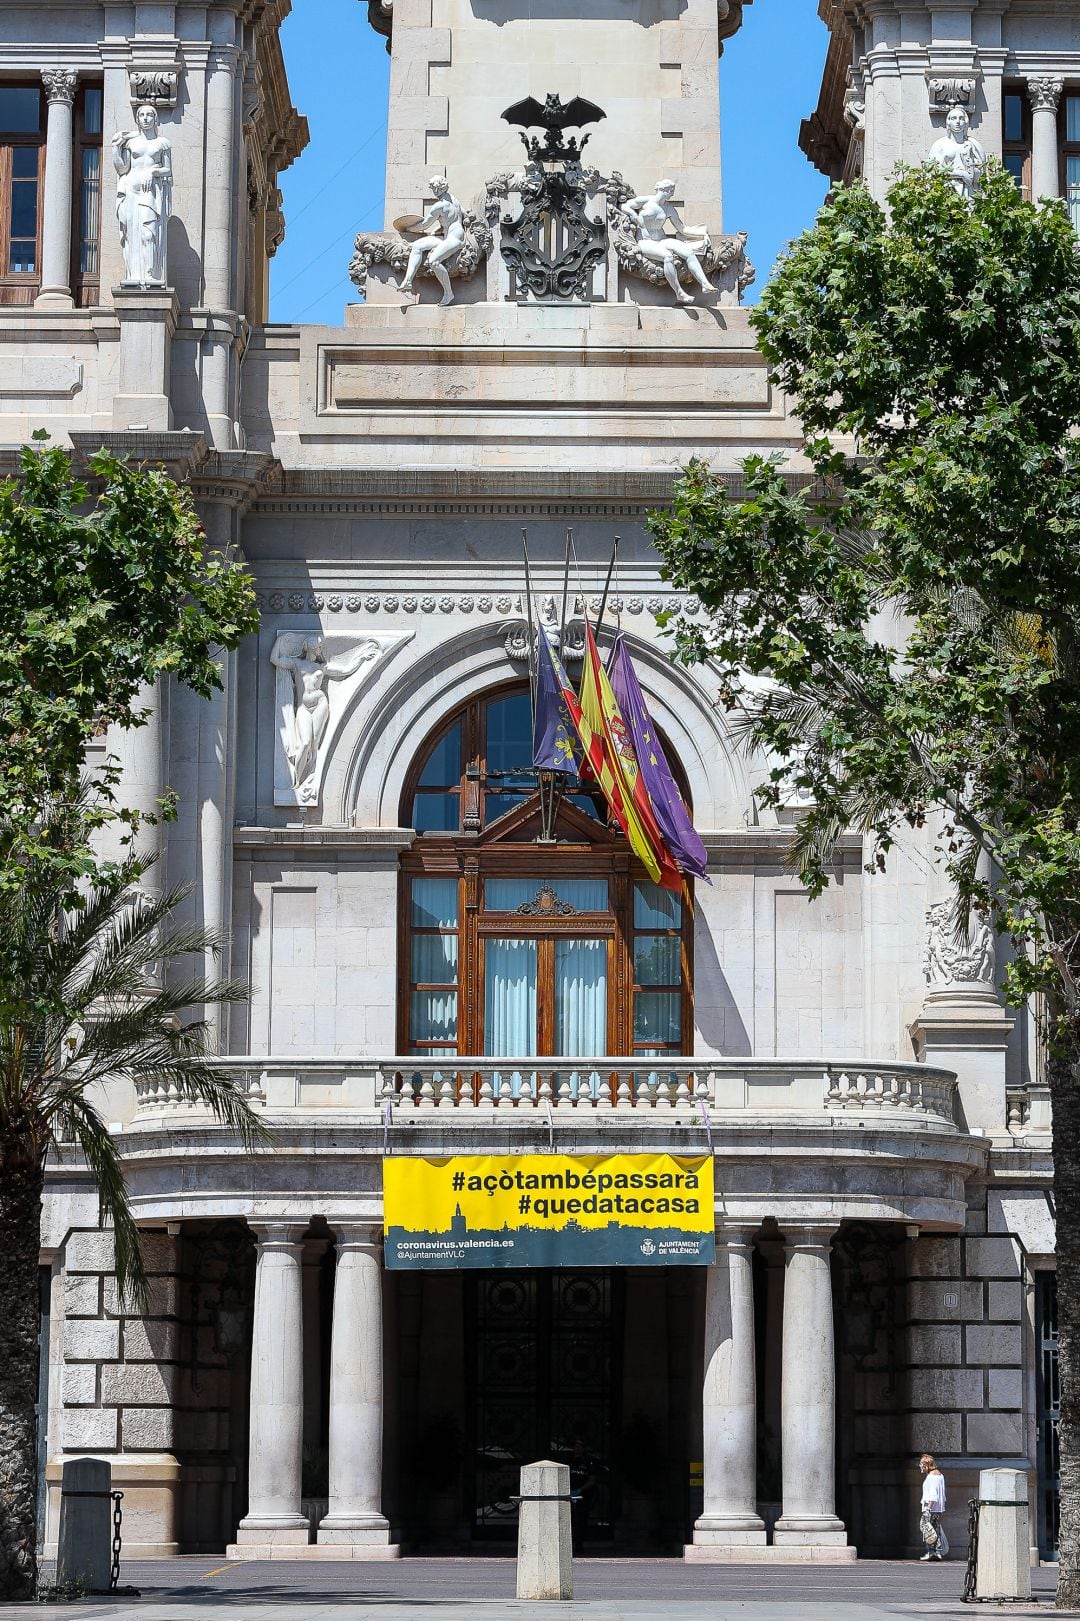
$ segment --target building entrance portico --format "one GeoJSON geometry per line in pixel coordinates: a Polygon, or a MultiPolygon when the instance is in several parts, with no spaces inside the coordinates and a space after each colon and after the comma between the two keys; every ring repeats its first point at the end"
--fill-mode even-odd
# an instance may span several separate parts
{"type": "MultiPolygon", "coordinates": [[[[736,1218],[716,1223],[716,1260],[710,1267],[385,1273],[379,1225],[361,1221],[249,1223],[255,1266],[223,1294],[208,1271],[193,1309],[213,1322],[216,1343],[227,1320],[251,1325],[215,1383],[235,1419],[227,1445],[212,1462],[178,1446],[181,1478],[237,1480],[232,1498],[222,1491],[219,1545],[235,1558],[394,1558],[399,1552],[464,1554],[513,1544],[520,1466],[540,1456],[583,1459],[586,1496],[578,1526],[584,1554],[682,1555],[695,1562],[847,1560],[857,1557],[856,1539],[881,1554],[874,1518],[887,1519],[886,1496],[876,1510],[859,1482],[901,1478],[903,1461],[872,1444],[903,1411],[895,1367],[905,1356],[890,1300],[911,1244],[898,1223],[757,1222],[736,1218]],[[868,1287],[868,1246],[880,1267],[868,1287]]],[[[213,1551],[213,1531],[182,1490],[177,1542],[213,1551]]],[[[197,1222],[181,1229],[181,1266],[197,1268],[206,1255],[197,1222]]],[[[192,1346],[206,1344],[193,1320],[192,1346]]]]}
{"type": "MultiPolygon", "coordinates": [[[[153,1099],[127,1141],[128,1180],[139,1222],[158,1233],[167,1319],[140,1330],[167,1360],[161,1374],[173,1394],[172,1450],[160,1466],[175,1548],[239,1558],[395,1558],[398,1552],[479,1552],[512,1529],[518,1467],[579,1442],[594,1465],[585,1548],[701,1561],[851,1559],[904,1546],[908,1494],[905,1402],[911,1349],[927,1336],[906,1326],[904,1289],[922,1319],[943,1307],[932,1286],[907,1281],[962,1220],[964,1186],[983,1151],[945,1119],[950,1083],[925,1065],[852,1073],[838,1065],[672,1059],[679,1085],[638,1084],[638,1060],[610,1060],[627,1079],[599,1094],[495,1092],[487,1074],[506,1060],[387,1059],[371,1105],[337,1113],[312,1150],[310,1107],[284,1105],[284,1066],[262,1065],[249,1083],[274,1131],[274,1148],[251,1159],[180,1105],[153,1099]],[[382,1245],[383,1160],[400,1152],[444,1162],[458,1153],[706,1153],[711,1119],[716,1205],[716,1261],[710,1265],[502,1272],[385,1270],[382,1245]],[[410,1084],[411,1062],[480,1076],[478,1104],[464,1091],[410,1084]],[[201,1151],[187,1158],[182,1189],[162,1172],[176,1158],[178,1121],[201,1151]]],[[[125,1363],[103,1390],[149,1389],[132,1328],[120,1340],[125,1363]]],[[[342,1065],[355,1096],[366,1082],[359,1066],[342,1065]]],[[[318,1085],[328,1090],[333,1066],[323,1062],[318,1085]]]]}

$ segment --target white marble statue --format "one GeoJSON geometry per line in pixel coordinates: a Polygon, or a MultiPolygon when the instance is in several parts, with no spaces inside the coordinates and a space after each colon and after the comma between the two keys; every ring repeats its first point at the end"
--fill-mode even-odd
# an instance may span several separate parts
{"type": "Polygon", "coordinates": [[[167,225],[171,210],[172,152],[170,141],[159,132],[157,110],[151,105],[141,105],[136,113],[137,130],[118,132],[112,139],[113,162],[118,176],[116,210],[125,265],[124,286],[163,286],[166,282],[167,225]]]}
{"type": "Polygon", "coordinates": [[[703,293],[715,292],[701,265],[699,254],[711,245],[707,228],[686,226],[671,200],[676,184],[668,178],[657,182],[653,195],[632,197],[621,204],[620,212],[632,221],[637,231],[637,247],[642,256],[660,265],[668,283],[681,303],[690,303],[694,298],[680,286],[678,270],[681,264],[688,269],[703,293]],[[670,222],[675,234],[669,234],[665,228],[670,222]]]}
{"type": "Polygon", "coordinates": [[[986,154],[980,143],[970,135],[970,123],[966,107],[956,103],[950,109],[946,119],[946,133],[933,143],[926,160],[928,164],[942,168],[950,178],[959,196],[968,201],[972,199],[986,161],[986,154]]]}
{"type": "Polygon", "coordinates": [[[365,662],[380,656],[384,649],[381,641],[366,637],[344,655],[327,660],[323,638],[295,632],[283,632],[278,635],[271,652],[271,662],[279,672],[279,705],[285,728],[284,744],[291,777],[300,804],[313,804],[316,797],[315,769],[330,715],[330,702],[326,689],[327,682],[352,676],[365,662]]]}
{"type": "Polygon", "coordinates": [[[465,212],[460,202],[450,191],[448,182],[444,177],[435,175],[428,184],[436,200],[421,222],[419,229],[427,233],[411,244],[408,262],[400,290],[411,294],[415,277],[422,265],[435,276],[443,290],[441,305],[449,305],[455,300],[447,267],[449,261],[459,254],[465,242],[465,212]],[[433,234],[441,229],[442,235],[433,234]]]}

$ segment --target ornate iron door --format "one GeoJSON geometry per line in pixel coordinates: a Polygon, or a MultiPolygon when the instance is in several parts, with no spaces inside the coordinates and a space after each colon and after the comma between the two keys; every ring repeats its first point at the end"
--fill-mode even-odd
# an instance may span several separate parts
{"type": "Polygon", "coordinates": [[[466,1289],[473,1467],[471,1496],[474,1531],[480,1537],[516,1536],[517,1508],[512,1498],[518,1491],[521,1465],[544,1458],[568,1462],[576,1439],[581,1441],[595,1465],[588,1537],[610,1537],[617,1504],[614,1459],[621,1377],[621,1279],[614,1271],[537,1271],[467,1274],[466,1289]]]}

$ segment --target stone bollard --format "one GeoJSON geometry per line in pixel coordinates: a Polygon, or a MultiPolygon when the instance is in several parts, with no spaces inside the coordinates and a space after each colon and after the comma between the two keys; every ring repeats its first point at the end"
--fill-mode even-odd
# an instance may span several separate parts
{"type": "Polygon", "coordinates": [[[1011,1601],[1026,1600],[1031,1596],[1028,1482],[1026,1472],[1006,1468],[982,1470],[979,1477],[979,1522],[976,1576],[976,1595],[979,1600],[1011,1601]]]}
{"type": "Polygon", "coordinates": [[[84,1583],[94,1592],[107,1592],[110,1586],[112,1525],[111,1468],[109,1461],[90,1458],[68,1460],[63,1464],[56,1578],[57,1584],[84,1583]]]}
{"type": "Polygon", "coordinates": [[[569,1467],[549,1460],[522,1466],[520,1477],[520,1497],[516,1595],[519,1600],[571,1599],[573,1594],[569,1467]]]}

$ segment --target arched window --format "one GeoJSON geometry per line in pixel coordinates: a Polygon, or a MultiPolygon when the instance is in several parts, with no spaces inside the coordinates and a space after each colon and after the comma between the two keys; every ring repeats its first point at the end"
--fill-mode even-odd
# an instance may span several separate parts
{"type": "Polygon", "coordinates": [[[419,753],[403,797],[402,820],[421,834],[403,860],[402,936],[400,1049],[418,1056],[674,1056],[692,1050],[691,938],[692,902],[654,886],[594,796],[579,791],[559,804],[552,840],[543,841],[537,782],[531,767],[531,721],[528,688],[515,685],[473,700],[434,733],[419,753]]]}

